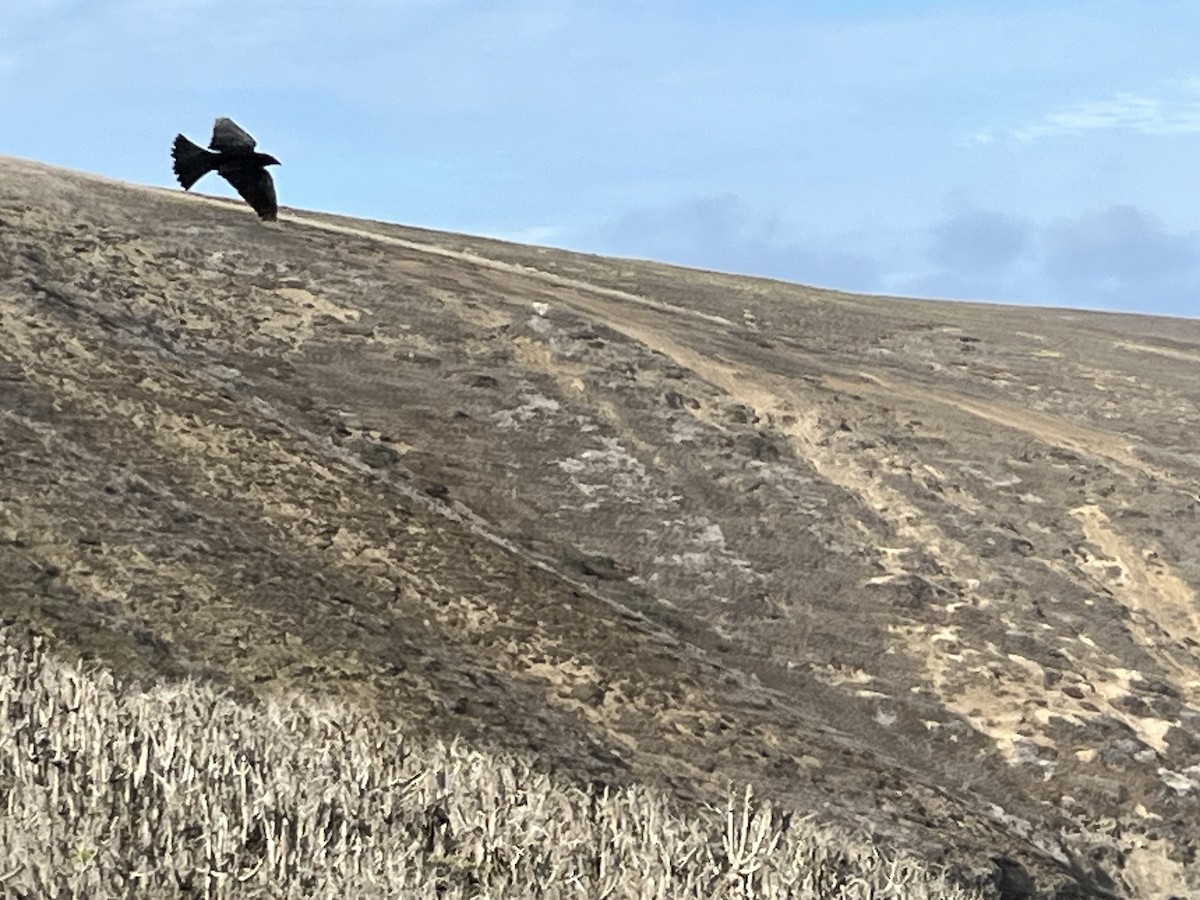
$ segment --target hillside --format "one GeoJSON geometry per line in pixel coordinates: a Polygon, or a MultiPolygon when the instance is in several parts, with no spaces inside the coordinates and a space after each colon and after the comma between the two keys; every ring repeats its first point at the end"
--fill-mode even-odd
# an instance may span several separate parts
{"type": "Polygon", "coordinates": [[[56,654],[100,663],[125,680],[199,678],[247,699],[307,694],[345,701],[429,735],[522,754],[583,783],[661,785],[682,800],[713,797],[731,782],[973,876],[991,872],[993,855],[1020,861],[1047,891],[1074,884],[1075,896],[1163,897],[1200,895],[1200,516],[1200,321],[868,297],[301,212],[263,226],[243,206],[0,158],[0,620],[51,634],[56,654]]]}

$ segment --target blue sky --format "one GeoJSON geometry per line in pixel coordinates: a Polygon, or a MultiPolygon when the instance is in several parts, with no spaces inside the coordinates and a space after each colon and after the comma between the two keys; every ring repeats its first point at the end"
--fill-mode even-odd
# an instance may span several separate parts
{"type": "MultiPolygon", "coordinates": [[[[840,2],[557,0],[14,0],[0,6],[0,152],[146,184],[171,185],[169,143],[179,130],[206,144],[215,116],[230,115],[284,163],[274,171],[281,200],[287,205],[604,253],[650,258],[866,292],[1200,315],[1200,5],[1193,2],[987,2],[983,0],[844,0],[840,2]]],[[[217,179],[205,179],[202,190],[229,192],[217,179]]]]}

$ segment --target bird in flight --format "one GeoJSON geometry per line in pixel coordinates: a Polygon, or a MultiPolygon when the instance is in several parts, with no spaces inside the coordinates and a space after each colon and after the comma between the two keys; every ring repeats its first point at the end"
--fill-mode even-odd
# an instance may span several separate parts
{"type": "Polygon", "coordinates": [[[273,156],[255,151],[256,141],[229,118],[217,118],[208,150],[203,149],[180,134],[175,137],[172,153],[174,161],[173,169],[182,187],[187,190],[206,173],[214,170],[234,187],[241,196],[263,220],[274,221],[277,215],[277,201],[273,181],[265,166],[281,164],[273,156]]]}

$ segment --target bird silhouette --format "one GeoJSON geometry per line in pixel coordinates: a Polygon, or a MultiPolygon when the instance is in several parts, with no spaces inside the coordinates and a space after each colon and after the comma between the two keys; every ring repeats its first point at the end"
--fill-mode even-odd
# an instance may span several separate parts
{"type": "Polygon", "coordinates": [[[172,153],[174,171],[183,189],[188,190],[205,174],[214,170],[234,187],[240,195],[263,220],[272,221],[277,218],[277,201],[273,181],[265,166],[281,164],[273,156],[255,151],[256,141],[229,118],[216,118],[208,151],[179,134],[175,137],[172,153]]]}

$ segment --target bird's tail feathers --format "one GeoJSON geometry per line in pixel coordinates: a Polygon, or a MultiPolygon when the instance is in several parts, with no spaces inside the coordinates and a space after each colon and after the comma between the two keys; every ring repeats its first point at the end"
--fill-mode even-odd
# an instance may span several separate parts
{"type": "Polygon", "coordinates": [[[173,169],[182,187],[187,190],[203,175],[215,168],[218,155],[200,147],[180,134],[175,138],[172,154],[174,161],[173,169]]]}

